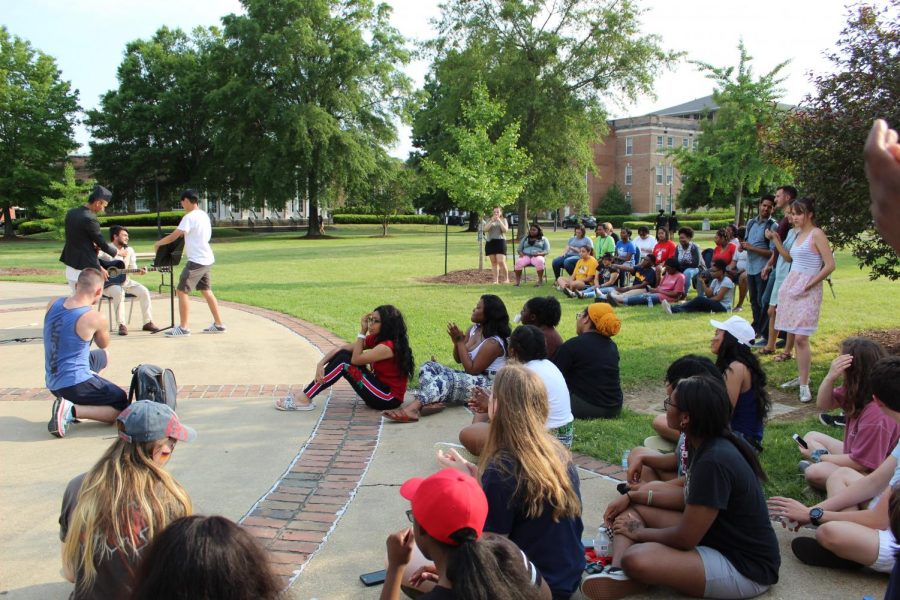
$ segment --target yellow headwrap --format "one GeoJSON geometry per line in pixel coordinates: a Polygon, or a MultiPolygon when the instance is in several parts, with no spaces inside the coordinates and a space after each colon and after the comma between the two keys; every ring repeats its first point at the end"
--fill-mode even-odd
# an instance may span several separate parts
{"type": "Polygon", "coordinates": [[[599,334],[609,337],[615,336],[620,331],[621,323],[612,306],[606,303],[601,303],[593,302],[587,309],[589,316],[599,334]]]}

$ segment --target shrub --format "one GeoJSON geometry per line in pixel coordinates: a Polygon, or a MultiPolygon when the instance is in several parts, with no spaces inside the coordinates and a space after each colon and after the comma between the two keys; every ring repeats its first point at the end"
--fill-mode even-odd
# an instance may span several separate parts
{"type": "MultiPolygon", "coordinates": [[[[333,214],[333,224],[382,224],[382,217],[377,215],[369,214],[333,214]]],[[[439,224],[439,218],[433,215],[404,214],[389,216],[389,223],[394,224],[439,224]]]]}
{"type": "MultiPolygon", "coordinates": [[[[135,226],[156,226],[157,222],[157,217],[156,213],[141,213],[139,214],[105,215],[98,218],[100,224],[105,227],[110,225],[135,226]]],[[[168,211],[160,213],[160,223],[164,226],[177,226],[184,215],[184,211],[168,211]]]]}
{"type": "Polygon", "coordinates": [[[54,228],[50,219],[43,219],[39,220],[20,221],[16,227],[19,235],[31,235],[39,233],[52,231],[54,228]]]}

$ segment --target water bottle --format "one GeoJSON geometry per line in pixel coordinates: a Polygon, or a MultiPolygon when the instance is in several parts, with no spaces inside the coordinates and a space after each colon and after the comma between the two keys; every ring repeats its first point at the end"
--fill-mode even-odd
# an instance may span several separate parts
{"type": "Polygon", "coordinates": [[[604,565],[610,565],[612,558],[612,552],[611,539],[608,530],[605,526],[600,526],[594,540],[594,552],[600,562],[604,565]]]}
{"type": "Polygon", "coordinates": [[[647,303],[648,307],[652,308],[654,304],[653,305],[653,300],[652,295],[648,295],[647,298],[647,303]]]}
{"type": "Polygon", "coordinates": [[[627,471],[629,462],[630,449],[623,452],[623,453],[621,461],[621,465],[623,470],[627,471]]]}

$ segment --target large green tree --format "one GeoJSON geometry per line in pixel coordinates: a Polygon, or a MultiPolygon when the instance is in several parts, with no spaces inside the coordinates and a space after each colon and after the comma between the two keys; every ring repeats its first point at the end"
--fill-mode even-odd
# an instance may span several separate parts
{"type": "Polygon", "coordinates": [[[25,40],[10,34],[5,27],[0,27],[0,204],[4,217],[4,237],[13,237],[14,233],[10,209],[15,206],[30,208],[36,207],[43,196],[50,195],[52,182],[59,177],[66,154],[76,147],[73,130],[78,109],[77,92],[64,80],[53,58],[35,49],[25,40]]]}
{"type": "Polygon", "coordinates": [[[869,206],[868,184],[864,172],[862,148],[874,118],[884,118],[895,128],[900,122],[900,0],[891,0],[883,5],[861,4],[848,9],[848,22],[829,58],[833,66],[830,73],[814,77],[816,93],[807,97],[786,124],[774,151],[793,167],[802,195],[815,196],[818,221],[835,245],[850,248],[862,267],[870,267],[872,277],[900,278],[900,258],[874,229],[869,206]]]}
{"type": "Polygon", "coordinates": [[[203,186],[211,152],[210,113],[206,106],[205,97],[212,83],[210,52],[221,42],[217,29],[196,28],[190,36],[180,30],[161,27],[150,40],[137,40],[127,44],[124,58],[118,69],[118,88],[103,95],[98,109],[88,111],[87,123],[93,135],[91,163],[101,181],[114,191],[113,204],[121,208],[134,209],[134,200],[155,195],[157,186],[162,199],[171,201],[174,193],[188,186],[203,186]]]}
{"type": "Polygon", "coordinates": [[[507,107],[505,122],[520,122],[519,145],[532,156],[534,177],[518,197],[520,230],[525,228],[529,208],[557,208],[569,202],[583,207],[587,202],[586,173],[594,170],[592,144],[599,143],[606,130],[605,103],[635,98],[640,94],[652,94],[654,74],[672,63],[677,55],[661,50],[657,36],[640,34],[640,11],[632,0],[449,0],[443,7],[437,38],[428,44],[435,57],[429,83],[430,100],[424,104],[414,123],[414,139],[420,150],[441,163],[443,153],[455,150],[443,131],[460,119],[462,103],[478,80],[487,83],[491,95],[507,107]]]}
{"type": "Polygon", "coordinates": [[[65,217],[69,209],[84,204],[94,185],[94,180],[82,182],[77,181],[73,165],[68,161],[64,168],[62,180],[51,182],[51,191],[53,195],[43,197],[41,203],[36,207],[39,214],[50,219],[54,238],[62,240],[65,236],[65,217]]]}
{"type": "Polygon", "coordinates": [[[389,23],[390,7],[367,0],[243,0],[246,15],[230,15],[223,18],[225,43],[217,58],[220,81],[210,100],[216,115],[214,137],[215,155],[221,167],[221,177],[245,196],[277,207],[297,195],[308,198],[310,207],[308,235],[319,235],[319,199],[364,188],[368,177],[376,168],[380,150],[397,137],[393,120],[404,112],[410,89],[410,81],[398,68],[410,60],[401,37],[389,23]]]}
{"type": "Polygon", "coordinates": [[[671,153],[684,179],[693,182],[693,189],[705,182],[712,201],[720,197],[715,194],[720,190],[732,195],[736,223],[741,223],[741,206],[745,190],[754,195],[761,189],[785,180],[786,172],[764,152],[770,136],[784,117],[786,111],[777,104],[781,94],[779,74],[787,63],[781,63],[768,72],[758,77],[753,74],[752,59],[741,41],[738,46],[740,57],[737,67],[716,67],[706,63],[695,63],[714,83],[713,101],[719,107],[713,118],[702,121],[697,151],[687,148],[680,148],[671,153]]]}

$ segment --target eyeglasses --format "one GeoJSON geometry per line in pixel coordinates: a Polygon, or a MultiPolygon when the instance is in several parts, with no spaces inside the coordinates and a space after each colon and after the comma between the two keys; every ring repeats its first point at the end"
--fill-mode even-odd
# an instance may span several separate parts
{"type": "Polygon", "coordinates": [[[672,401],[670,397],[666,397],[663,403],[664,410],[666,410],[667,411],[669,407],[673,407],[677,410],[681,410],[679,406],[673,401],[672,401]]]}
{"type": "Polygon", "coordinates": [[[406,511],[407,519],[412,523],[416,522],[414,520],[413,511],[410,509],[406,511]]]}
{"type": "Polygon", "coordinates": [[[587,316],[587,311],[579,311],[575,316],[576,319],[580,319],[586,316],[587,316]]]}

